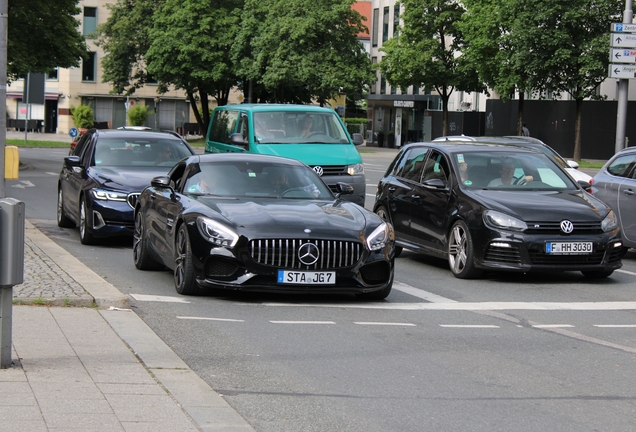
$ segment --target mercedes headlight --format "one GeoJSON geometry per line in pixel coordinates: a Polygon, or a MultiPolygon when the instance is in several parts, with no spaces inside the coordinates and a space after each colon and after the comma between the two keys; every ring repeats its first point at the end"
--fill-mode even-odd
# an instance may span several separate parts
{"type": "Polygon", "coordinates": [[[364,174],[364,166],[361,164],[355,164],[347,166],[347,172],[348,174],[353,176],[354,175],[364,174]]]}
{"type": "Polygon", "coordinates": [[[523,231],[527,228],[527,224],[523,221],[519,219],[501,212],[496,211],[492,210],[486,210],[483,215],[484,222],[488,225],[497,229],[503,229],[517,231],[523,231]]]}
{"type": "Polygon", "coordinates": [[[209,242],[215,245],[230,248],[236,245],[239,237],[234,231],[222,224],[211,219],[201,216],[197,217],[197,227],[202,236],[209,242]]]}
{"type": "Polygon", "coordinates": [[[366,242],[368,248],[372,251],[379,250],[385,247],[393,238],[391,225],[384,222],[380,225],[367,237],[366,242]]]}
{"type": "Polygon", "coordinates": [[[617,228],[618,226],[618,222],[615,213],[611,209],[608,214],[601,223],[601,227],[604,232],[608,232],[613,230],[617,228]]]}
{"type": "Polygon", "coordinates": [[[102,189],[92,189],[91,191],[94,198],[98,200],[124,201],[128,200],[127,199],[128,193],[119,192],[106,190],[102,189]]]}

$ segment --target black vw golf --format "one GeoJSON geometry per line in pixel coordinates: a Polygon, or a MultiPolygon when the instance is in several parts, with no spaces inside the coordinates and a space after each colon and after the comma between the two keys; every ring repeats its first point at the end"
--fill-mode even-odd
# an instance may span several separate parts
{"type": "Polygon", "coordinates": [[[332,293],[353,293],[368,299],[382,299],[388,296],[392,288],[394,268],[393,227],[373,213],[353,203],[342,200],[338,196],[352,193],[352,187],[343,183],[338,184],[339,192],[336,197],[309,166],[294,160],[273,156],[226,153],[193,156],[177,163],[167,175],[154,178],[150,186],[143,190],[135,207],[134,262],[137,268],[144,270],[159,269],[165,266],[173,270],[175,286],[178,293],[187,295],[204,293],[206,288],[297,293],[313,292],[332,293]]]}
{"type": "Polygon", "coordinates": [[[549,157],[539,151],[487,143],[436,142],[411,144],[403,148],[391,164],[378,186],[374,212],[394,225],[397,255],[405,247],[417,252],[448,259],[451,271],[458,278],[477,278],[484,270],[531,271],[581,271],[585,276],[598,278],[610,276],[614,270],[621,267],[621,237],[616,215],[607,205],[589,194],[549,157]]]}

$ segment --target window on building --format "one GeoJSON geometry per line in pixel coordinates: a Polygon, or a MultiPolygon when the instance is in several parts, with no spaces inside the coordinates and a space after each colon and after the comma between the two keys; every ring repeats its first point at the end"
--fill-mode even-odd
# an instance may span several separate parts
{"type": "Polygon", "coordinates": [[[83,35],[88,37],[95,32],[97,25],[97,7],[84,7],[83,26],[83,35]]]}
{"type": "Polygon", "coordinates": [[[46,80],[55,81],[59,80],[58,79],[58,69],[56,66],[53,70],[49,71],[46,75],[46,80]]]}
{"type": "Polygon", "coordinates": [[[386,94],[386,80],[384,76],[385,75],[381,75],[380,80],[380,94],[386,94]]]}
{"type": "Polygon", "coordinates": [[[412,92],[413,95],[418,95],[420,92],[420,87],[417,85],[413,85],[412,92]]]}
{"type": "Polygon", "coordinates": [[[391,88],[391,94],[394,95],[398,92],[395,91],[397,90],[397,86],[392,85],[390,86],[391,88]]]}
{"type": "Polygon", "coordinates": [[[384,42],[388,40],[389,38],[389,12],[390,8],[388,7],[384,7],[383,20],[383,30],[382,41],[384,42]]]}
{"type": "Polygon", "coordinates": [[[399,24],[400,10],[400,6],[395,4],[394,8],[393,25],[393,35],[394,37],[398,35],[399,33],[399,28],[398,30],[399,24]]]}
{"type": "Polygon", "coordinates": [[[82,81],[89,81],[93,82],[96,81],[96,52],[88,52],[88,59],[84,59],[82,65],[82,81]]]}
{"type": "Polygon", "coordinates": [[[378,46],[378,30],[379,12],[379,8],[378,10],[377,8],[373,10],[372,21],[372,44],[373,48],[378,46]]]}
{"type": "MultiPolygon", "coordinates": [[[[377,80],[371,84],[370,87],[370,92],[371,94],[375,94],[376,92],[377,84],[377,80]]],[[[378,64],[377,63],[377,57],[373,56],[375,57],[372,57],[372,65],[378,64]]]]}

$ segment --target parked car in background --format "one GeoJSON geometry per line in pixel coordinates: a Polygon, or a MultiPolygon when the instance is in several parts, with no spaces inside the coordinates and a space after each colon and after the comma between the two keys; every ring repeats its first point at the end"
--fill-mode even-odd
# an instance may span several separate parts
{"type": "Polygon", "coordinates": [[[340,116],[332,109],[309,105],[279,104],[239,104],[216,107],[213,113],[206,139],[206,153],[241,152],[282,156],[302,161],[314,169],[332,191],[336,193],[339,182],[345,182],[353,186],[354,192],[345,198],[364,207],[366,194],[366,183],[362,159],[356,147],[364,142],[361,133],[350,136],[340,116]]]}
{"type": "Polygon", "coordinates": [[[607,161],[594,177],[594,185],[591,191],[593,195],[608,204],[616,212],[621,228],[623,243],[626,248],[636,248],[636,147],[629,147],[620,151],[607,161]]]}
{"type": "Polygon", "coordinates": [[[155,176],[167,173],[177,161],[195,153],[189,144],[176,134],[158,132],[99,129],[93,129],[86,132],[78,142],[70,156],[65,157],[58,183],[57,218],[58,226],[68,228],[78,225],[82,244],[93,244],[97,238],[120,235],[132,235],[134,226],[133,208],[140,192],[155,176]]]}
{"type": "Polygon", "coordinates": [[[562,157],[552,148],[537,138],[524,136],[485,137],[476,137],[460,135],[456,136],[441,137],[434,139],[434,142],[445,141],[489,142],[504,145],[513,145],[538,150],[550,157],[566,171],[571,175],[574,180],[579,181],[583,181],[591,185],[593,182],[593,177],[579,169],[579,164],[573,160],[567,160],[562,157]]]}
{"type": "Polygon", "coordinates": [[[173,270],[176,292],[186,295],[203,293],[209,288],[290,293],[353,293],[364,299],[382,299],[388,296],[392,287],[394,271],[393,227],[373,213],[356,204],[343,200],[354,191],[349,185],[339,182],[336,197],[314,171],[299,161],[274,156],[227,153],[194,156],[181,161],[166,175],[153,179],[150,186],[144,189],[135,207],[134,263],[138,269],[148,270],[166,267],[173,270]]]}
{"type": "Polygon", "coordinates": [[[394,226],[397,250],[404,248],[429,255],[447,259],[452,273],[459,278],[479,277],[484,270],[527,271],[581,271],[585,276],[595,278],[607,277],[621,265],[622,241],[616,215],[609,206],[583,190],[553,159],[538,151],[520,147],[476,142],[439,141],[431,143],[416,143],[405,146],[391,164],[378,186],[374,211],[394,226]]]}

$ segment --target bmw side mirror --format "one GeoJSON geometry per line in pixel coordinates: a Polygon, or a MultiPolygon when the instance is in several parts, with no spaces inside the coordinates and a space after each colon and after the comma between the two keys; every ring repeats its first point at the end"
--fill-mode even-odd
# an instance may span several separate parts
{"type": "Polygon", "coordinates": [[[81,161],[79,156],[66,156],[64,159],[64,163],[66,166],[73,167],[77,167],[81,166],[81,161]]]}
{"type": "Polygon", "coordinates": [[[160,176],[153,178],[151,181],[151,186],[157,188],[171,188],[170,181],[170,177],[166,176],[160,176]]]}
{"type": "Polygon", "coordinates": [[[357,146],[363,144],[364,142],[364,140],[362,134],[358,133],[353,133],[352,136],[353,143],[357,146]]]}
{"type": "Polygon", "coordinates": [[[425,187],[437,189],[443,189],[447,186],[446,185],[443,180],[442,180],[438,178],[433,178],[435,179],[430,179],[425,181],[423,184],[425,187]]]}

